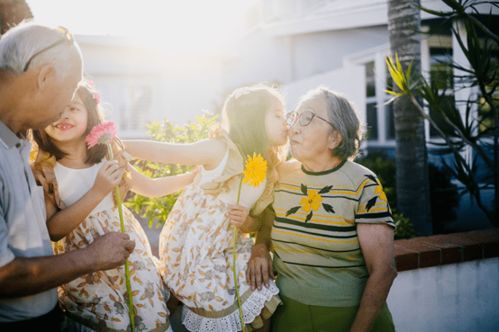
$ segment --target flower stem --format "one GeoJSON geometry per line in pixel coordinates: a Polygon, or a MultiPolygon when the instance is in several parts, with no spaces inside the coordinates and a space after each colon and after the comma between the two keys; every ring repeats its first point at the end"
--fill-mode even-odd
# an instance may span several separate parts
{"type": "MultiPolygon", "coordinates": [[[[135,330],[135,311],[133,303],[133,296],[131,288],[129,266],[128,258],[125,262],[125,280],[128,299],[129,316],[131,328],[131,331],[134,332],[135,330]]],[[[123,213],[122,201],[119,186],[114,187],[114,196],[118,212],[120,223],[120,232],[125,233],[125,229],[123,213]]],[[[114,157],[112,149],[111,144],[106,144],[108,151],[108,159],[110,160],[114,159],[114,157]]]]}
{"type": "MultiPolygon", "coordinates": [[[[233,226],[234,230],[233,235],[233,263],[232,267],[234,282],[236,297],[238,306],[240,321],[241,321],[242,331],[244,332],[246,331],[242,307],[241,300],[239,292],[239,288],[236,263],[237,261],[237,241],[239,234],[237,227],[233,226]]],[[[240,181],[237,195],[236,204],[239,204],[242,186],[242,180],[243,180],[242,176],[240,181]]]]}

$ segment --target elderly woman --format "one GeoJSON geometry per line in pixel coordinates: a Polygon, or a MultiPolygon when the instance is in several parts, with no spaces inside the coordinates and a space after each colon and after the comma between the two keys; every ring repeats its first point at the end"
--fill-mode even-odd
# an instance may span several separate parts
{"type": "Polygon", "coordinates": [[[290,142],[292,155],[296,159],[282,164],[279,169],[279,180],[274,193],[273,211],[265,214],[266,221],[259,233],[248,268],[247,277],[252,285],[258,287],[272,275],[268,250],[270,244],[273,251],[273,268],[277,273],[277,282],[284,305],[279,308],[273,318],[272,331],[394,331],[393,322],[385,301],[396,274],[393,251],[394,224],[386,196],[376,175],[368,169],[352,161],[358,151],[361,136],[359,120],[348,100],[325,88],[319,88],[310,92],[303,98],[295,112],[291,114],[290,142]]]}

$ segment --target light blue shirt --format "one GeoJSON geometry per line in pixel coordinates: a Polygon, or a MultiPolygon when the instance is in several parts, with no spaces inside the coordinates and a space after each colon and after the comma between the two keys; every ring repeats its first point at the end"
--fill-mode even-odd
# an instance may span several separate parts
{"type": "MultiPolygon", "coordinates": [[[[0,120],[0,267],[7,265],[17,257],[26,257],[49,256],[53,255],[50,239],[46,225],[46,219],[43,188],[37,185],[29,164],[29,155],[31,144],[26,140],[20,139],[0,120]]],[[[57,302],[56,289],[51,289],[37,294],[15,298],[0,298],[0,322],[9,322],[30,319],[47,313],[54,308],[57,302]]]]}

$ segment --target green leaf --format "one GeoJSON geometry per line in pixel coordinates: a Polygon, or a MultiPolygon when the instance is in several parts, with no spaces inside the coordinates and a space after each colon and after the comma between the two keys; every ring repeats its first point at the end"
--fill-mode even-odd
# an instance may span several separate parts
{"type": "Polygon", "coordinates": [[[378,184],[378,181],[375,176],[368,174],[364,175],[375,183],[378,184]]]}
{"type": "Polygon", "coordinates": [[[286,216],[288,216],[297,212],[300,208],[300,206],[295,206],[297,207],[294,207],[290,209],[286,212],[286,216]]]}
{"type": "Polygon", "coordinates": [[[325,211],[332,213],[336,213],[335,212],[333,208],[330,204],[324,203],[322,205],[325,211]]]}
{"type": "Polygon", "coordinates": [[[378,197],[376,196],[375,196],[369,200],[366,205],[366,210],[369,211],[376,203],[378,197]]]}
{"type": "Polygon", "coordinates": [[[328,193],[333,187],[333,185],[329,185],[331,186],[326,186],[322,188],[319,192],[319,194],[321,194],[328,193]]]}
{"type": "Polygon", "coordinates": [[[310,211],[310,212],[307,216],[305,220],[306,223],[307,221],[308,223],[309,219],[310,221],[313,215],[313,211],[310,211]]]}
{"type": "Polygon", "coordinates": [[[302,184],[301,185],[301,191],[304,195],[308,195],[308,189],[306,185],[302,184]]]}

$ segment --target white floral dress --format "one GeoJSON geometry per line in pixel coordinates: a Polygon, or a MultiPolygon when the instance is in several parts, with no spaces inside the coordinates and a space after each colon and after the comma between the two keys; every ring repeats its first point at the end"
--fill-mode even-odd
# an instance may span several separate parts
{"type": "MultiPolygon", "coordinates": [[[[130,331],[124,267],[115,269],[91,273],[76,279],[58,288],[59,301],[62,308],[73,321],[70,325],[72,330],[87,331],[130,331]]],[[[166,301],[168,296],[157,267],[157,259],[152,255],[149,242],[140,224],[128,209],[123,208],[126,231],[136,244],[134,251],[129,257],[129,263],[134,306],[136,311],[135,324],[136,331],[170,331],[166,301]]],[[[120,231],[119,217],[110,193],[89,215],[83,222],[63,239],[54,244],[54,253],[59,254],[87,247],[98,237],[113,231],[120,231]]],[[[45,188],[55,190],[60,207],[68,206],[79,200],[92,186],[101,163],[85,169],[72,169],[56,163],[52,169],[45,167],[43,183],[45,188]]]]}
{"type": "MultiPolygon", "coordinates": [[[[227,189],[216,195],[206,193],[201,186],[223,174],[229,153],[227,153],[216,169],[208,171],[203,169],[193,183],[189,185],[178,199],[167,220],[161,233],[159,247],[161,273],[170,290],[184,305],[182,316],[182,322],[189,331],[238,331],[242,329],[240,321],[235,291],[232,268],[232,242],[234,229],[228,219],[228,204],[235,204],[239,182],[237,178],[227,183],[227,189]]],[[[240,235],[237,242],[237,272],[245,323],[249,329],[262,327],[263,319],[268,319],[280,302],[277,286],[272,282],[268,288],[252,291],[246,281],[245,274],[253,243],[247,235],[240,235]]],[[[243,184],[241,195],[240,204],[249,208],[253,206],[264,190],[266,183],[261,183],[257,188],[243,184]]]]}

